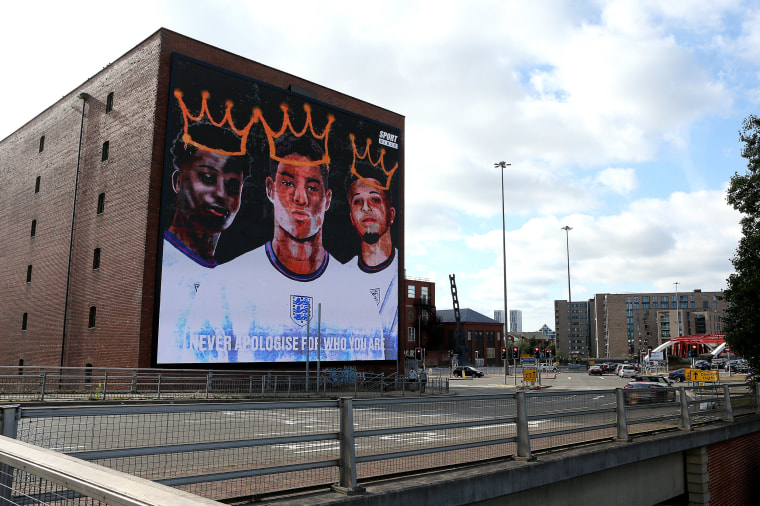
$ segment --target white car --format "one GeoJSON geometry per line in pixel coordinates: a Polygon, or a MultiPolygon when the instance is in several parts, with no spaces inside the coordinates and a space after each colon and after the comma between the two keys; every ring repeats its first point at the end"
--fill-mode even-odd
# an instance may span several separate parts
{"type": "Polygon", "coordinates": [[[624,365],[618,369],[618,375],[623,378],[629,377],[633,377],[636,373],[634,366],[629,364],[624,365]]]}

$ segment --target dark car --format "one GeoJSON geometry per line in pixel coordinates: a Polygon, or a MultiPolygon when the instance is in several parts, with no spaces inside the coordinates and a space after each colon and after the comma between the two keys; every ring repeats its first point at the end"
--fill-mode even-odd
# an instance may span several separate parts
{"type": "Polygon", "coordinates": [[[658,381],[632,381],[624,386],[624,400],[625,404],[631,405],[639,403],[662,403],[675,401],[676,396],[675,393],[669,386],[658,381]]]}
{"type": "Polygon", "coordinates": [[[702,370],[709,370],[712,368],[710,363],[708,361],[704,360],[697,360],[694,364],[694,368],[702,370]]]}
{"type": "Polygon", "coordinates": [[[684,382],[685,380],[685,370],[686,369],[682,368],[669,372],[668,377],[670,380],[678,382],[684,382]]]}
{"type": "Polygon", "coordinates": [[[485,373],[473,367],[469,366],[457,366],[452,372],[452,376],[465,377],[469,376],[474,377],[483,377],[485,373]]]}

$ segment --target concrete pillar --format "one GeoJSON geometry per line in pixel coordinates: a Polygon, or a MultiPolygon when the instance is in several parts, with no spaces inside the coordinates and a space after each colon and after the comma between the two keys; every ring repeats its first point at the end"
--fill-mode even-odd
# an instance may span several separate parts
{"type": "Polygon", "coordinates": [[[709,484],[708,457],[706,447],[702,447],[691,450],[685,451],[686,459],[686,487],[689,499],[689,505],[703,505],[708,506],[710,502],[709,484]]]}

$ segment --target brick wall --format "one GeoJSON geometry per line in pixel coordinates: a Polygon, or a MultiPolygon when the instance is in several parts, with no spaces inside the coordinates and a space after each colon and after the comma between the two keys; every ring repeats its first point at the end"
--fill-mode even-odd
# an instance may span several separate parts
{"type": "Polygon", "coordinates": [[[5,247],[0,249],[0,285],[4,289],[0,306],[0,365],[50,365],[83,366],[148,367],[152,364],[157,244],[171,56],[174,51],[283,88],[295,85],[315,93],[316,99],[401,128],[403,133],[404,118],[397,114],[167,30],[161,29],[0,142],[0,196],[5,207],[0,219],[5,247]],[[79,146],[83,102],[79,93],[86,93],[80,157],[79,146]],[[93,270],[94,249],[101,248],[100,268],[93,270]],[[89,328],[90,307],[96,307],[96,326],[89,328]],[[79,170],[73,238],[71,242],[78,161],[79,170]],[[105,194],[104,213],[97,214],[98,197],[105,194]],[[113,93],[113,111],[106,112],[107,94],[113,93]],[[103,142],[109,141],[108,161],[102,161],[103,142]],[[30,237],[31,220],[36,220],[36,237],[30,237]],[[27,266],[32,265],[32,280],[27,284],[27,266]],[[28,314],[26,331],[21,328],[24,312],[28,314]],[[40,176],[40,191],[35,193],[36,178],[40,176]],[[41,136],[45,137],[43,150],[39,151],[41,136]],[[71,249],[71,273],[69,277],[69,245],[71,249]]]}
{"type": "Polygon", "coordinates": [[[709,489],[710,505],[715,506],[741,506],[754,504],[757,499],[757,484],[756,480],[760,479],[760,434],[755,434],[730,440],[707,447],[708,459],[709,489]]]}

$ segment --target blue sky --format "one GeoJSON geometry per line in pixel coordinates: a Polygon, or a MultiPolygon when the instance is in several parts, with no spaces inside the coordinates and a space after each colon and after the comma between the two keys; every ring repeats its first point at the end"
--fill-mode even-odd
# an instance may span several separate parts
{"type": "Polygon", "coordinates": [[[451,309],[448,274],[456,274],[460,304],[490,316],[503,305],[501,173],[493,164],[502,160],[512,164],[505,172],[508,294],[508,309],[522,309],[524,331],[554,325],[553,300],[567,298],[567,262],[564,226],[568,225],[572,300],[583,300],[602,292],[675,291],[722,290],[732,269],[730,262],[740,236],[739,215],[725,203],[725,189],[732,174],[746,171],[737,136],[743,118],[760,110],[760,4],[742,0],[648,1],[372,1],[296,1],[286,3],[246,1],[122,2],[15,2],[4,7],[1,62],[5,77],[0,84],[5,103],[0,125],[2,139],[162,26],[406,116],[406,274],[436,281],[438,309],[451,309]]]}

